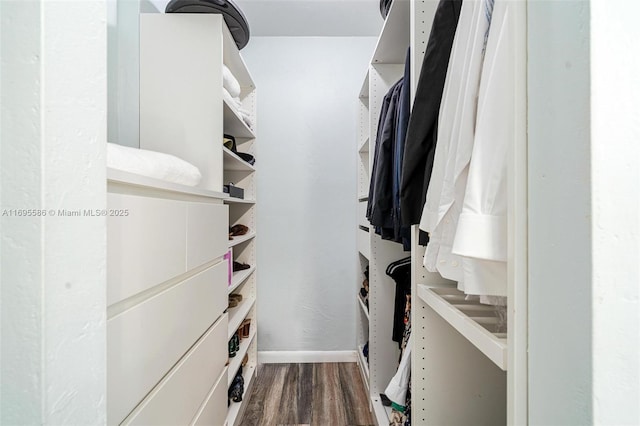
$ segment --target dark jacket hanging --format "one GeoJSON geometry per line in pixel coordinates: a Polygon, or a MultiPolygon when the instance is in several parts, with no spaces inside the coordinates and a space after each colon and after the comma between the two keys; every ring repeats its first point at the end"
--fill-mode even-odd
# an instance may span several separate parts
{"type": "Polygon", "coordinates": [[[404,157],[400,192],[401,200],[402,223],[407,226],[419,223],[426,198],[426,194],[432,171],[436,144],[438,114],[452,45],[463,0],[440,0],[435,15],[418,83],[405,144],[404,157]]]}

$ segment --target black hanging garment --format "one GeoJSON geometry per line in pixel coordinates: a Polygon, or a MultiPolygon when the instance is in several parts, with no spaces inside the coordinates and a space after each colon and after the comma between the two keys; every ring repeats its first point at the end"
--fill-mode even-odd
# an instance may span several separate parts
{"type": "Polygon", "coordinates": [[[440,0],[436,10],[419,78],[405,144],[400,194],[403,225],[408,226],[419,223],[420,221],[433,166],[437,134],[437,122],[448,64],[461,7],[463,0],[440,0]]]}
{"type": "Polygon", "coordinates": [[[407,295],[411,295],[411,258],[409,257],[390,263],[386,270],[386,274],[392,278],[396,284],[393,324],[392,340],[397,342],[401,348],[405,331],[405,310],[407,303],[407,295]]]}
{"type": "Polygon", "coordinates": [[[167,5],[165,9],[165,13],[205,13],[222,14],[226,24],[230,31],[238,48],[241,49],[245,47],[249,41],[250,35],[249,27],[246,18],[240,9],[234,4],[232,0],[171,0],[167,5]]]}

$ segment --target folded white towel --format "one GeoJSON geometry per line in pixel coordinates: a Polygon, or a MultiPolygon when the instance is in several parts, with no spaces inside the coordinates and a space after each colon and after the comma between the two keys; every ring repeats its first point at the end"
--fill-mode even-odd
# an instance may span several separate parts
{"type": "Polygon", "coordinates": [[[203,177],[197,167],[175,156],[159,152],[151,151],[128,147],[112,143],[107,143],[107,167],[119,170],[189,186],[197,186],[203,177]]]}
{"type": "Polygon", "coordinates": [[[241,88],[238,81],[226,65],[223,65],[223,87],[230,93],[233,98],[239,97],[241,92],[241,88]]]}
{"type": "Polygon", "coordinates": [[[243,120],[249,128],[253,129],[253,124],[250,113],[242,107],[242,104],[239,98],[233,98],[229,92],[223,86],[223,98],[232,109],[239,115],[240,115],[243,120]]]}
{"type": "Polygon", "coordinates": [[[223,97],[232,108],[238,112],[242,109],[242,104],[239,98],[235,97],[235,98],[231,96],[231,95],[223,86],[223,97]]]}

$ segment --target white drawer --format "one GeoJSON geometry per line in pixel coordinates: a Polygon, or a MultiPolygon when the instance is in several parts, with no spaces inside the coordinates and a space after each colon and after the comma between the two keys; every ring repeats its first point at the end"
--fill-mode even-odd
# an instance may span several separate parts
{"type": "MultiPolygon", "coordinates": [[[[227,303],[227,263],[222,262],[160,293],[107,321],[107,403],[109,424],[120,423],[187,351],[221,314],[227,303]]],[[[226,351],[226,339],[222,339],[223,345],[226,351]]]]}
{"type": "Polygon", "coordinates": [[[224,424],[227,408],[226,370],[225,366],[228,356],[228,348],[226,339],[227,315],[221,317],[158,385],[123,423],[123,425],[148,425],[161,426],[188,425],[196,415],[202,417],[206,412],[207,419],[216,419],[222,416],[222,422],[209,424],[224,424]],[[219,391],[220,386],[223,392],[219,391]]]}
{"type": "MultiPolygon", "coordinates": [[[[191,425],[200,426],[200,425],[213,426],[221,426],[225,424],[228,407],[228,390],[226,377],[220,377],[217,383],[211,388],[210,392],[207,396],[208,398],[204,403],[201,409],[191,423],[191,425]]],[[[227,369],[225,369],[225,373],[227,373],[227,369]]]]}
{"type": "Polygon", "coordinates": [[[187,208],[185,202],[112,193],[108,193],[108,208],[128,210],[128,216],[109,217],[107,223],[107,306],[115,303],[185,272],[186,266],[185,252],[186,248],[186,222],[187,208]]]}
{"type": "Polygon", "coordinates": [[[228,250],[228,206],[220,204],[192,203],[188,203],[187,210],[187,269],[191,269],[219,257],[223,256],[228,250]]]}

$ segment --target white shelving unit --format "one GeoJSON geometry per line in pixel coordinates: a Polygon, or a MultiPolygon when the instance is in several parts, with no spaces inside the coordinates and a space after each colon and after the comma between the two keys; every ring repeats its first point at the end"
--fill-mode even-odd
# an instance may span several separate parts
{"type": "MultiPolygon", "coordinates": [[[[252,318],[251,337],[241,343],[241,354],[248,354],[249,360],[244,370],[245,394],[250,391],[257,364],[257,325],[256,304],[257,296],[255,240],[257,236],[255,212],[256,204],[255,168],[223,145],[223,134],[229,134],[235,138],[238,152],[255,155],[256,133],[256,88],[251,76],[221,15],[215,14],[142,14],[140,21],[141,34],[140,77],[140,140],[141,148],[172,154],[197,166],[203,175],[202,190],[222,192],[222,186],[231,182],[244,190],[244,200],[222,195],[226,216],[225,227],[240,224],[250,227],[248,234],[228,240],[228,235],[224,236],[224,246],[231,254],[233,260],[251,265],[249,269],[234,273],[230,284],[227,273],[224,304],[228,306],[227,296],[232,293],[242,294],[243,300],[236,308],[228,309],[228,324],[218,345],[228,351],[228,341],[245,318],[252,318]],[[224,63],[239,82],[241,109],[248,113],[249,126],[240,112],[223,98],[222,81],[222,67],[224,63]]],[[[232,403],[227,410],[226,393],[218,392],[211,397],[224,398],[224,413],[216,413],[217,422],[232,426],[239,422],[246,403],[232,403]]],[[[229,378],[223,382],[231,382],[238,369],[233,360],[228,371],[229,378]]]]}
{"type": "MultiPolygon", "coordinates": [[[[526,195],[526,139],[515,137],[509,167],[509,294],[508,327],[506,333],[496,329],[497,320],[494,308],[479,304],[476,297],[467,297],[456,288],[456,283],[443,279],[438,273],[430,273],[422,266],[425,248],[418,244],[418,226],[412,227],[412,337],[414,344],[412,354],[412,423],[423,425],[475,425],[527,424],[526,319],[526,227],[520,218],[527,218],[526,195]]],[[[411,0],[410,5],[411,24],[412,98],[415,92],[438,0],[411,0]]],[[[524,38],[513,41],[521,48],[514,67],[518,80],[525,80],[522,61],[526,59],[524,38]]],[[[515,8],[519,18],[520,28],[525,28],[524,1],[515,8]]],[[[525,99],[524,92],[516,94],[521,102],[525,99]]]]}
{"type": "MultiPolygon", "coordinates": [[[[399,356],[398,344],[392,340],[392,329],[396,283],[384,273],[389,264],[406,256],[401,245],[381,239],[373,230],[365,216],[375,148],[378,121],[383,98],[391,86],[399,80],[403,74],[406,50],[409,45],[409,1],[394,1],[385,22],[360,90],[356,148],[358,153],[358,199],[357,242],[361,271],[369,266],[369,308],[366,309],[359,298],[360,310],[357,321],[358,337],[357,346],[360,353],[365,342],[369,342],[369,361],[368,366],[361,352],[358,358],[362,373],[368,385],[371,408],[378,424],[388,424],[389,412],[382,404],[380,398],[397,368],[399,356]]],[[[359,291],[363,277],[361,276],[356,288],[359,291]]]]}
{"type": "MultiPolygon", "coordinates": [[[[526,319],[526,219],[526,178],[527,174],[526,139],[517,137],[511,155],[509,174],[509,290],[508,331],[498,330],[494,308],[481,305],[456,289],[456,285],[437,274],[427,272],[423,266],[424,247],[418,245],[418,228],[412,227],[412,337],[414,344],[412,354],[412,423],[422,425],[525,424],[527,420],[526,319]]],[[[388,411],[381,404],[379,394],[386,387],[398,364],[398,350],[391,340],[393,284],[384,273],[387,265],[403,256],[403,252],[393,243],[383,241],[372,232],[366,232],[363,216],[365,211],[381,100],[391,86],[402,76],[406,48],[411,44],[411,98],[414,98],[438,0],[395,0],[392,5],[373,54],[359,94],[358,135],[356,145],[358,156],[358,193],[357,244],[361,268],[369,267],[369,319],[361,308],[357,321],[359,352],[368,338],[370,363],[367,367],[361,354],[359,360],[363,376],[367,376],[372,408],[378,424],[388,424],[388,411]]],[[[519,51],[515,66],[518,81],[523,82],[526,59],[524,36],[517,40],[519,51]]],[[[517,8],[519,28],[525,28],[526,14],[523,1],[517,8]]],[[[525,101],[525,90],[517,94],[520,103],[525,101]]]]}

